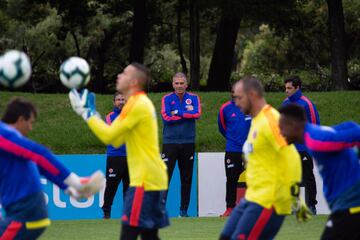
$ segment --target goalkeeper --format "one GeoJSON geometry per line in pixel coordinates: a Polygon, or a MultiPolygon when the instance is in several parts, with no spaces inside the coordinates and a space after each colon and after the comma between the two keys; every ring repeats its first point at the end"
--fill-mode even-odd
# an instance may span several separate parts
{"type": "Polygon", "coordinates": [[[246,169],[247,189],[245,196],[232,212],[220,236],[220,240],[235,239],[274,239],[282,224],[286,215],[291,213],[291,205],[294,198],[291,194],[291,186],[301,180],[301,165],[300,158],[294,146],[289,146],[281,135],[278,126],[279,112],[266,103],[263,88],[259,80],[253,77],[247,76],[234,84],[234,101],[244,114],[251,115],[252,121],[248,136],[243,148],[247,165],[246,169]]]}
{"type": "Polygon", "coordinates": [[[81,179],[75,174],[68,171],[55,157],[49,150],[25,137],[32,130],[32,126],[38,112],[32,103],[20,98],[14,98],[8,104],[0,122],[0,202],[5,211],[6,216],[0,220],[0,240],[25,239],[30,240],[38,238],[50,224],[45,200],[40,181],[40,173],[64,190],[69,194],[77,198],[88,197],[98,191],[102,186],[104,182],[104,176],[99,172],[95,173],[92,178],[81,179]]]}
{"type": "Polygon", "coordinates": [[[314,157],[323,181],[323,187],[324,195],[328,203],[331,213],[322,235],[321,239],[360,239],[360,233],[359,229],[360,223],[360,165],[358,157],[353,147],[360,148],[360,125],[353,122],[345,122],[335,126],[331,127],[320,126],[312,124],[306,122],[306,116],[304,110],[296,104],[290,104],[281,107],[279,110],[281,114],[280,121],[280,126],[281,132],[290,143],[304,143],[308,150],[314,157]]]}
{"type": "Polygon", "coordinates": [[[98,117],[96,113],[95,106],[94,94],[89,92],[85,89],[80,96],[75,89],[71,91],[69,95],[72,107],[76,112],[84,118],[90,128],[99,139],[107,145],[112,144],[115,148],[126,143],[127,158],[129,173],[130,185],[125,197],[122,221],[121,239],[137,239],[138,235],[141,235],[142,239],[158,239],[158,229],[170,225],[165,207],[165,201],[164,194],[168,187],[168,180],[166,166],[160,157],[158,137],[158,129],[155,109],[151,101],[143,91],[149,83],[150,78],[148,69],[144,66],[138,63],[132,63],[125,68],[122,73],[118,75],[117,80],[116,90],[122,93],[127,101],[119,117],[114,120],[110,126],[98,117]]]}

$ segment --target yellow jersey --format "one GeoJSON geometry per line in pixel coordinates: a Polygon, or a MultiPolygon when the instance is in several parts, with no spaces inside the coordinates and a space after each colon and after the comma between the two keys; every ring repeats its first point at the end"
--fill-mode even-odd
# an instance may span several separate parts
{"type": "Polygon", "coordinates": [[[126,144],[127,158],[130,182],[130,186],[136,187],[143,186],[145,191],[153,191],[166,190],[168,187],[168,179],[166,167],[160,156],[158,137],[158,128],[155,108],[150,100],[144,92],[140,92],[130,97],[124,106],[118,118],[113,121],[111,125],[107,125],[103,120],[95,116],[89,118],[87,122],[90,128],[99,139],[106,145],[112,144],[115,148],[125,143],[126,144]]]}
{"type": "Polygon", "coordinates": [[[280,115],[277,110],[267,104],[252,120],[251,126],[243,151],[247,162],[246,175],[247,187],[245,199],[258,204],[265,208],[269,208],[274,207],[277,214],[291,214],[291,195],[290,188],[293,183],[301,181],[301,164],[299,155],[294,145],[287,145],[286,141],[281,134],[278,126],[280,115]]]}

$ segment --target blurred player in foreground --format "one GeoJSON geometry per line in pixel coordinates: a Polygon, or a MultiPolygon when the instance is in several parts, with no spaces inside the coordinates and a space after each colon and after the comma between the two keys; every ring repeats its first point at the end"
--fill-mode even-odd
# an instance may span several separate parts
{"type": "Polygon", "coordinates": [[[300,158],[294,146],[286,143],[285,139],[281,136],[278,124],[280,115],[277,110],[266,103],[263,88],[259,80],[250,76],[246,76],[234,85],[234,95],[235,104],[240,108],[243,113],[252,116],[252,121],[249,133],[243,149],[247,163],[246,171],[247,187],[245,197],[233,210],[220,236],[220,240],[234,239],[273,239],[279,230],[284,220],[286,214],[291,214],[291,205],[294,198],[291,194],[291,186],[301,181],[301,167],[300,158]]]}
{"type": "Polygon", "coordinates": [[[127,157],[130,181],[130,186],[125,197],[124,208],[122,218],[122,224],[121,239],[137,239],[138,235],[141,235],[142,239],[159,239],[158,234],[158,229],[170,225],[166,211],[164,194],[168,187],[168,180],[166,166],[160,157],[158,137],[158,128],[155,109],[151,101],[143,91],[148,84],[150,79],[150,73],[146,67],[137,63],[132,63],[125,68],[122,73],[118,74],[116,89],[123,94],[127,101],[120,115],[110,126],[98,117],[96,112],[94,94],[89,92],[85,89],[80,96],[78,92],[74,89],[69,94],[71,104],[76,113],[83,117],[90,128],[99,139],[107,145],[110,144],[116,147],[126,143],[127,157]]]}
{"type": "Polygon", "coordinates": [[[360,125],[353,122],[346,122],[330,127],[314,125],[307,122],[305,113],[302,107],[294,104],[281,106],[279,110],[281,114],[280,121],[280,127],[282,135],[286,138],[289,143],[304,143],[310,153],[314,156],[316,164],[323,179],[323,186],[324,194],[329,206],[331,213],[322,235],[321,239],[360,239],[360,165],[358,157],[353,147],[360,147],[360,125]]]}
{"type": "Polygon", "coordinates": [[[5,211],[6,216],[0,220],[0,240],[24,239],[29,240],[38,238],[50,224],[45,200],[40,181],[40,175],[42,175],[57,185],[67,193],[78,199],[88,197],[100,190],[104,183],[104,176],[99,172],[94,173],[91,178],[80,178],[74,173],[68,171],[56,158],[48,149],[26,138],[27,134],[32,130],[32,126],[37,116],[37,111],[32,103],[21,98],[14,98],[8,104],[0,122],[0,202],[5,211]]]}

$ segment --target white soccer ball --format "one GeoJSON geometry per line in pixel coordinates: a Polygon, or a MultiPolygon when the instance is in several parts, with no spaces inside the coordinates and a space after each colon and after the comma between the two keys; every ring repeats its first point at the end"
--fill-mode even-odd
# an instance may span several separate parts
{"type": "Polygon", "coordinates": [[[85,59],[78,57],[70,57],[70,58],[63,62],[60,67],[60,79],[63,85],[70,89],[74,89],[72,88],[78,89],[83,87],[87,85],[90,79],[90,69],[89,65],[85,59]]]}
{"type": "Polygon", "coordinates": [[[0,57],[0,83],[4,86],[10,88],[17,88],[25,84],[29,80],[31,73],[31,66],[30,61],[27,55],[23,52],[16,50],[10,50],[0,57]]]}

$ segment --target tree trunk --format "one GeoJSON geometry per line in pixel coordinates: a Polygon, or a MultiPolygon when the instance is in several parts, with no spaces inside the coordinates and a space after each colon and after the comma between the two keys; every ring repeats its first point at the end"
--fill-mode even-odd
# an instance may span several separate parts
{"type": "Polygon", "coordinates": [[[130,59],[129,57],[130,62],[136,62],[143,63],[144,57],[145,40],[145,36],[147,28],[146,2],[145,1],[147,0],[133,0],[134,6],[134,14],[133,21],[132,36],[130,54],[130,59]]]}
{"type": "Polygon", "coordinates": [[[198,90],[200,86],[200,50],[199,33],[200,35],[199,26],[199,10],[197,0],[190,0],[190,8],[189,6],[190,14],[190,68],[190,84],[192,89],[194,90],[198,90]]]}
{"type": "Polygon", "coordinates": [[[178,2],[177,11],[177,26],[176,26],[178,49],[180,57],[180,60],[182,68],[182,72],[186,74],[188,73],[188,71],[184,55],[181,39],[181,14],[183,10],[183,0],[179,0],[178,2]]]}
{"type": "MultiPolygon", "coordinates": [[[[91,82],[91,89],[95,92],[103,94],[106,93],[107,79],[104,78],[104,73],[105,65],[107,61],[107,57],[106,59],[108,49],[111,44],[111,42],[115,36],[121,29],[121,24],[115,23],[110,26],[109,30],[104,30],[104,38],[100,41],[100,45],[96,40],[90,45],[87,55],[87,59],[93,62],[91,72],[93,78],[91,82]]],[[[110,79],[114,81],[116,79],[110,79]]]]}
{"type": "Polygon", "coordinates": [[[74,31],[70,31],[70,32],[72,36],[73,37],[77,52],[77,56],[81,57],[81,54],[78,40],[75,32],[74,31]]]}
{"type": "Polygon", "coordinates": [[[228,90],[230,89],[230,77],[234,61],[235,47],[238,31],[240,26],[241,18],[239,15],[235,16],[236,15],[231,16],[225,8],[224,8],[218,27],[216,40],[212,58],[209,70],[207,85],[208,89],[217,91],[228,90]]]}
{"type": "Polygon", "coordinates": [[[337,90],[343,90],[347,88],[348,84],[347,80],[348,76],[346,55],[345,42],[344,19],[342,0],[327,0],[329,17],[329,26],[331,46],[331,71],[332,89],[337,90]]]}

